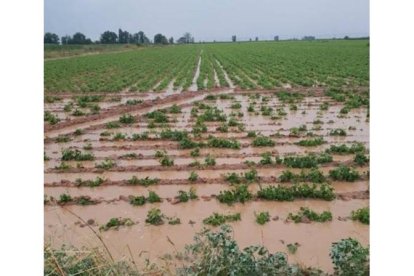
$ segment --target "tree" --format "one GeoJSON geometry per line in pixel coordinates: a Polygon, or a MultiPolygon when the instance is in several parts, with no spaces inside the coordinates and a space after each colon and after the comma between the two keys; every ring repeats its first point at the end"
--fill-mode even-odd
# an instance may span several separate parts
{"type": "Polygon", "coordinates": [[[174,44],[174,39],[175,38],[171,37],[169,39],[169,44],[174,44]]]}
{"type": "Polygon", "coordinates": [[[154,44],[168,44],[168,42],[167,38],[163,35],[159,33],[160,34],[156,34],[154,37],[154,44]]]}
{"type": "Polygon", "coordinates": [[[274,36],[274,41],[279,41],[279,36],[274,36]]]}
{"type": "Polygon", "coordinates": [[[46,34],[45,32],[44,39],[44,43],[47,44],[59,44],[59,37],[58,35],[53,33],[47,32],[46,34]]]}
{"type": "Polygon", "coordinates": [[[87,38],[86,37],[85,35],[79,32],[76,33],[72,36],[74,37],[69,38],[68,43],[69,44],[92,44],[92,43],[91,39],[87,38]]]}
{"type": "Polygon", "coordinates": [[[232,38],[232,42],[236,42],[236,35],[233,35],[232,38]]]}
{"type": "Polygon", "coordinates": [[[347,40],[349,39],[349,36],[345,36],[344,39],[347,40]]]}
{"type": "Polygon", "coordinates": [[[145,32],[139,31],[138,33],[134,34],[134,43],[141,44],[149,44],[150,42],[149,40],[144,33],[145,32]],[[136,42],[135,40],[136,38],[136,42]]]}
{"type": "Polygon", "coordinates": [[[128,31],[122,31],[122,29],[119,29],[118,32],[118,43],[123,44],[125,44],[130,43],[130,38],[131,36],[128,31]]]}
{"type": "Polygon", "coordinates": [[[62,45],[69,44],[69,42],[71,39],[72,38],[68,35],[66,35],[61,38],[62,45]]]}
{"type": "Polygon", "coordinates": [[[118,38],[115,32],[107,31],[105,31],[102,35],[101,33],[100,42],[103,44],[113,44],[117,43],[117,38],[118,38]]]}
{"type": "Polygon", "coordinates": [[[194,43],[194,38],[190,33],[186,32],[187,33],[183,33],[185,34],[177,40],[177,43],[184,44],[194,43]]]}
{"type": "Polygon", "coordinates": [[[256,36],[255,41],[259,41],[259,38],[257,37],[256,36]]]}

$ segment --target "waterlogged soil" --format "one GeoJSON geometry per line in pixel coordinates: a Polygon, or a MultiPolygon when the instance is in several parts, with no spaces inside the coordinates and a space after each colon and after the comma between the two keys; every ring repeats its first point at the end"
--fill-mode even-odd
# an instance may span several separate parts
{"type": "MultiPolygon", "coordinates": [[[[277,156],[322,153],[332,145],[362,143],[366,148],[365,154],[369,156],[369,122],[366,108],[353,109],[346,115],[339,114],[344,105],[321,95],[321,91],[315,88],[315,96],[307,96],[296,104],[298,110],[289,110],[289,104],[284,104],[274,95],[274,91],[249,92],[243,91],[234,92],[233,85],[230,81],[230,90],[207,92],[195,91],[178,94],[170,89],[159,93],[138,93],[124,92],[116,94],[108,94],[99,104],[102,113],[89,121],[88,116],[73,118],[62,110],[64,105],[71,101],[73,95],[62,95],[62,101],[45,104],[45,108],[66,121],[59,125],[45,128],[45,154],[48,158],[44,166],[44,192],[49,200],[45,205],[45,242],[57,247],[64,243],[79,246],[101,246],[100,242],[85,222],[100,234],[114,257],[130,259],[129,247],[135,262],[143,265],[146,257],[161,266],[163,254],[174,254],[193,241],[193,236],[204,227],[202,220],[215,212],[226,214],[241,212],[242,221],[230,223],[234,230],[234,236],[241,247],[257,244],[264,245],[272,251],[287,252],[290,262],[308,266],[318,267],[328,272],[333,272],[329,251],[332,243],[351,236],[366,246],[369,242],[369,226],[353,221],[349,217],[352,211],[369,205],[369,165],[357,166],[353,161],[356,154],[332,155],[334,161],[319,166],[319,170],[326,176],[339,165],[351,166],[363,176],[354,182],[328,180],[338,197],[334,201],[314,200],[297,200],[290,202],[269,202],[261,200],[250,201],[244,204],[238,203],[231,206],[219,203],[215,196],[221,192],[232,188],[223,176],[233,172],[241,175],[250,169],[246,161],[260,162],[262,153],[271,152],[273,160],[277,156]],[[241,145],[241,149],[201,148],[198,157],[191,157],[191,149],[180,149],[179,142],[156,138],[163,127],[148,128],[151,121],[143,115],[148,112],[170,107],[175,104],[182,108],[180,114],[167,114],[170,121],[165,127],[176,130],[191,132],[197,118],[190,114],[197,101],[219,108],[229,117],[231,113],[243,113],[242,117],[235,117],[244,127],[244,131],[232,126],[224,134],[216,129],[222,122],[206,122],[208,130],[193,141],[206,142],[210,135],[237,140],[241,145]],[[297,212],[301,206],[308,207],[317,212],[332,211],[333,221],[324,223],[295,223],[285,221],[290,212],[297,212]],[[62,150],[71,148],[93,153],[95,161],[65,161],[72,168],[65,170],[56,169],[61,163],[62,150]],[[151,207],[157,207],[168,217],[178,216],[182,224],[153,226],[145,223],[147,212],[151,207]],[[116,129],[107,129],[104,124],[117,120],[124,113],[126,100],[144,100],[144,106],[128,107],[128,113],[135,117],[136,123],[116,129]],[[147,195],[150,190],[161,196],[162,202],[135,207],[129,204],[129,196],[147,195]],[[131,218],[135,225],[102,232],[97,229],[114,217],[131,218]],[[86,196],[95,201],[93,205],[82,206],[74,203],[57,204],[61,194],[69,194],[74,198],[86,196]],[[276,144],[270,147],[253,147],[253,138],[246,137],[249,130],[271,138],[276,144]],[[148,187],[128,185],[127,181],[134,176],[141,178],[149,177],[161,179],[159,183],[148,187]],[[180,190],[189,191],[190,187],[194,187],[200,199],[177,204],[176,196],[180,190]],[[123,133],[130,137],[135,133],[147,132],[150,138],[146,140],[134,141],[130,139],[119,141],[112,140],[114,134],[123,133]],[[282,108],[287,114],[277,119],[262,115],[260,109],[263,104],[275,110],[282,108]],[[99,187],[76,187],[76,179],[95,180],[98,176],[105,180],[99,187]],[[168,156],[174,160],[174,165],[170,167],[161,166],[160,161],[154,154],[160,150],[165,150],[168,156]],[[326,142],[320,146],[306,147],[297,145],[297,141],[321,137],[326,142]],[[270,222],[262,226],[255,223],[255,212],[268,211],[271,216],[270,222]],[[203,164],[208,155],[215,156],[216,166],[199,167],[189,166],[195,160],[203,164]],[[109,159],[116,161],[116,167],[107,170],[96,169],[95,165],[109,159]],[[232,94],[236,99],[203,100],[207,94],[215,95],[232,94]],[[300,245],[295,255],[289,254],[286,245],[296,242],[300,245]],[[330,136],[330,131],[338,128],[346,130],[346,136],[330,136]],[[305,125],[307,130],[300,132],[299,138],[291,135],[291,128],[298,128],[305,125]],[[57,143],[56,138],[60,135],[68,135],[70,142],[57,143]],[[192,171],[197,172],[198,178],[194,183],[187,179],[192,171]],[[329,109],[321,112],[318,106],[325,102],[329,103],[329,109]],[[255,112],[247,112],[248,105],[255,101],[255,112]],[[242,105],[240,109],[230,108],[236,101],[242,105]],[[254,96],[258,93],[267,97],[268,102],[254,96]],[[73,134],[77,128],[84,132],[77,137],[73,134]],[[104,137],[99,134],[106,131],[113,134],[104,137]],[[118,97],[121,101],[111,102],[113,97],[118,97]],[[80,221],[72,212],[81,217],[84,221],[80,221]],[[90,145],[91,149],[84,150],[85,145],[90,145]],[[133,153],[135,157],[124,156],[133,153]]],[[[280,183],[279,178],[285,169],[299,174],[303,169],[295,169],[280,165],[256,165],[260,186],[279,185],[289,186],[293,183],[280,183]]],[[[253,194],[260,189],[259,183],[251,183],[248,188],[253,194]]],[[[306,94],[308,90],[298,88],[297,92],[306,94]]]]}

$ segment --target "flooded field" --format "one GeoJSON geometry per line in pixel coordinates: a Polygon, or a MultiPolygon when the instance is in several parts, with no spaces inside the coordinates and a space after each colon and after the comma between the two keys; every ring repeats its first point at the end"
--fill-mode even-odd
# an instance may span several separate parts
{"type": "Polygon", "coordinates": [[[152,263],[161,264],[166,254],[174,255],[194,240],[193,236],[205,227],[215,228],[205,223],[205,219],[215,213],[226,215],[240,213],[240,220],[229,223],[234,230],[234,237],[241,247],[258,244],[266,247],[271,251],[285,252],[289,257],[289,262],[320,268],[329,273],[333,272],[329,251],[333,243],[350,236],[365,246],[369,244],[369,226],[351,218],[352,212],[369,206],[369,114],[365,92],[342,92],[345,101],[320,89],[306,88],[271,91],[244,91],[229,89],[211,92],[197,91],[196,76],[189,92],[176,93],[169,90],[157,93],[108,93],[96,100],[95,107],[87,107],[101,111],[96,114],[82,114],[90,111],[80,109],[73,116],[73,96],[63,94],[58,102],[45,102],[45,111],[53,112],[60,120],[59,124],[45,127],[44,169],[45,217],[45,243],[57,248],[63,244],[97,247],[102,245],[92,230],[98,233],[116,258],[132,259],[142,265],[147,257],[152,263]],[[295,222],[291,215],[299,212],[303,206],[317,213],[331,212],[331,220],[319,222],[305,216],[295,222]],[[147,222],[149,211],[159,208],[165,222],[156,226],[147,222]],[[130,224],[108,229],[102,229],[113,218],[129,218],[130,224]],[[259,212],[268,212],[270,216],[265,224],[256,223],[259,212]],[[299,245],[296,253],[289,252],[287,245],[295,243],[299,245]],[[180,223],[170,224],[170,218],[178,218],[180,223]],[[365,103],[349,106],[348,101],[365,103]],[[282,196],[282,189],[293,194],[282,196]],[[243,199],[239,192],[245,187],[243,199]]]}

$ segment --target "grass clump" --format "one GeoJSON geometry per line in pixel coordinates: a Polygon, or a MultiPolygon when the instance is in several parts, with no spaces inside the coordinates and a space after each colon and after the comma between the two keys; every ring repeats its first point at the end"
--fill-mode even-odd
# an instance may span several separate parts
{"type": "Polygon", "coordinates": [[[214,212],[213,214],[203,220],[203,223],[208,225],[217,226],[224,224],[228,222],[240,221],[241,220],[241,216],[240,213],[225,215],[214,212]]]}
{"type": "Polygon", "coordinates": [[[270,216],[269,212],[260,212],[259,214],[255,214],[256,220],[257,223],[261,225],[263,225],[268,222],[270,221],[270,216]]]}
{"type": "Polygon", "coordinates": [[[299,212],[297,214],[289,213],[288,219],[292,220],[296,223],[311,221],[320,222],[332,221],[332,213],[328,211],[325,211],[319,214],[312,210],[306,207],[301,207],[299,212]]]}
{"type": "Polygon", "coordinates": [[[352,211],[351,216],[353,220],[357,220],[364,224],[369,224],[370,218],[369,207],[363,207],[365,208],[361,208],[354,211],[352,211]]]}
{"type": "Polygon", "coordinates": [[[352,182],[357,180],[361,177],[360,176],[359,172],[353,169],[343,165],[341,165],[337,168],[329,171],[329,176],[334,180],[339,181],[343,181],[352,182]]]}

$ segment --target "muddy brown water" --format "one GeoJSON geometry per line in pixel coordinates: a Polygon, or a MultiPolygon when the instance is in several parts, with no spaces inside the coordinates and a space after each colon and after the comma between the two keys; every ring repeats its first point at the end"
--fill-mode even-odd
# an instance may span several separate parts
{"type": "MultiPolygon", "coordinates": [[[[240,110],[231,110],[232,100],[203,101],[208,93],[202,92],[189,98],[178,99],[161,104],[139,109],[130,113],[138,116],[151,111],[176,104],[182,107],[182,113],[176,115],[168,114],[175,121],[168,126],[173,129],[190,131],[196,120],[190,116],[193,102],[200,101],[222,108],[226,115],[241,111],[245,115],[238,119],[245,125],[245,132],[232,127],[228,133],[217,132],[218,122],[207,122],[208,131],[200,140],[205,141],[210,134],[218,137],[235,138],[242,144],[249,144],[238,150],[230,149],[202,148],[197,158],[202,164],[208,153],[216,157],[216,168],[201,169],[185,167],[195,159],[190,156],[191,150],[180,150],[177,142],[156,140],[146,141],[100,141],[100,133],[106,131],[130,134],[148,131],[148,120],[142,117],[130,127],[106,130],[104,126],[106,122],[118,120],[119,115],[104,117],[92,122],[75,124],[61,129],[47,131],[46,136],[55,137],[61,134],[70,134],[79,128],[86,132],[79,137],[71,136],[72,141],[65,143],[56,143],[52,140],[45,140],[45,154],[52,159],[45,162],[45,195],[57,198],[64,193],[75,196],[89,196],[103,201],[96,205],[86,206],[73,205],[61,206],[53,204],[45,205],[45,242],[57,247],[63,244],[78,246],[100,246],[99,241],[87,227],[81,227],[79,220],[66,210],[70,209],[85,220],[93,219],[97,225],[91,226],[97,229],[113,217],[129,217],[138,224],[100,233],[115,258],[131,258],[127,246],[131,248],[133,258],[141,265],[147,257],[152,261],[161,264],[160,256],[166,253],[172,253],[183,249],[184,245],[192,242],[193,235],[203,228],[202,220],[214,212],[227,213],[241,212],[242,220],[231,224],[234,230],[234,236],[241,247],[260,243],[273,251],[287,252],[287,243],[300,243],[297,253],[289,256],[289,262],[318,267],[333,273],[329,252],[332,243],[342,238],[353,237],[365,245],[369,244],[369,226],[350,220],[338,220],[350,216],[351,211],[369,205],[369,199],[337,199],[330,202],[321,200],[296,200],[292,202],[276,202],[256,201],[230,206],[222,204],[210,196],[230,188],[222,176],[230,172],[242,173],[248,170],[237,166],[247,160],[258,162],[262,153],[271,151],[273,156],[289,154],[304,154],[312,152],[322,152],[332,144],[361,142],[369,149],[369,123],[366,119],[367,108],[354,109],[344,116],[337,116],[343,105],[325,97],[305,97],[303,101],[297,104],[298,111],[291,111],[272,94],[263,92],[270,100],[264,104],[260,99],[255,99],[258,115],[246,111],[251,100],[248,96],[251,92],[235,92],[229,89],[217,93],[233,93],[242,106],[240,110]],[[92,146],[92,151],[97,160],[80,162],[86,168],[94,168],[95,164],[106,158],[113,158],[120,168],[138,168],[133,170],[94,172],[59,172],[51,169],[60,164],[61,150],[68,148],[82,149],[89,142],[92,146]],[[85,180],[94,179],[98,176],[115,182],[129,179],[133,176],[158,178],[165,181],[181,179],[187,182],[182,184],[156,185],[150,187],[110,185],[92,188],[59,185],[62,180],[74,181],[78,178],[85,180]],[[333,213],[334,221],[325,223],[285,223],[288,213],[298,211],[302,205],[319,212],[328,210],[333,213]],[[316,135],[322,136],[327,143],[316,147],[301,147],[293,143],[306,138],[289,137],[290,129],[304,124],[316,135]],[[165,215],[180,217],[182,225],[170,225],[152,226],[145,224],[146,214],[151,207],[160,208],[165,215]],[[150,190],[158,193],[164,202],[136,207],[121,199],[130,195],[147,195],[150,190]],[[273,147],[250,147],[252,139],[246,137],[248,131],[255,131],[267,136],[279,133],[284,137],[272,138],[277,144],[273,147]],[[154,170],[149,166],[159,167],[159,162],[154,156],[155,152],[164,148],[174,159],[175,164],[180,170],[174,167],[154,170]],[[201,199],[185,203],[173,204],[167,200],[177,196],[179,190],[187,191],[194,186],[201,199]],[[276,109],[283,106],[288,115],[278,120],[271,120],[270,116],[262,116],[260,110],[262,104],[276,109]],[[255,212],[268,211],[272,217],[279,216],[279,220],[272,220],[261,227],[255,221],[255,212]],[[201,179],[212,180],[189,185],[187,179],[192,170],[196,171],[201,179]],[[349,134],[344,137],[329,136],[329,130],[342,127],[349,134]],[[117,159],[127,153],[135,153],[143,159],[131,160],[117,159]],[[328,111],[319,111],[319,105],[328,101],[330,105],[328,111]],[[323,121],[319,129],[313,129],[315,120],[323,121]],[[188,224],[191,219],[196,224],[188,224]],[[59,184],[51,187],[54,182],[59,184]],[[233,165],[232,169],[225,169],[233,165]]],[[[171,83],[166,91],[159,93],[120,93],[121,101],[112,103],[106,100],[98,104],[104,109],[117,109],[129,99],[151,100],[158,97],[162,99],[180,92],[171,90],[171,83]]],[[[370,181],[365,178],[354,182],[331,181],[336,193],[360,192],[369,190],[370,181]]],[[[275,167],[257,167],[258,176],[276,179],[287,168],[275,167]]],[[[63,119],[68,116],[63,110],[64,104],[71,100],[68,96],[63,101],[45,105],[45,109],[55,112],[63,119]]],[[[334,161],[347,164],[354,159],[353,155],[333,155],[334,161]]],[[[326,176],[334,166],[329,165],[319,167],[326,176]]],[[[259,185],[254,183],[248,186],[253,193],[259,189],[259,185]]],[[[365,173],[370,167],[355,167],[361,173],[365,173]]],[[[265,181],[261,186],[276,185],[265,181]]],[[[70,166],[76,167],[77,162],[69,161],[70,166]]],[[[298,174],[302,169],[288,169],[298,174]]],[[[157,133],[162,129],[156,128],[157,133]]]]}

